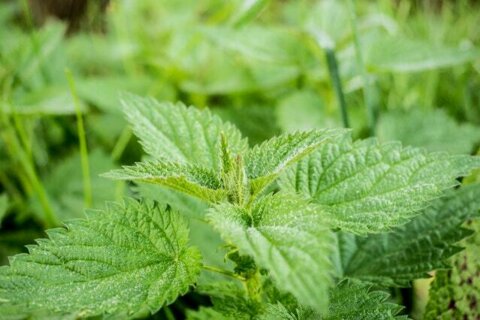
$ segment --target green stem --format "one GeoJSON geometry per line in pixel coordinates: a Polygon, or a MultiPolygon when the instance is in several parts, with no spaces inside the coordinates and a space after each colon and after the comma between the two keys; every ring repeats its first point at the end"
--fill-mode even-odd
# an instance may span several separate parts
{"type": "Polygon", "coordinates": [[[202,268],[208,271],[214,272],[217,273],[230,277],[234,278],[241,281],[246,281],[247,279],[233,272],[219,268],[213,266],[203,265],[202,268]]]}
{"type": "Polygon", "coordinates": [[[334,49],[330,48],[326,48],[325,51],[329,72],[330,76],[336,95],[338,102],[340,107],[343,126],[347,128],[350,127],[349,122],[346,102],[341,81],[339,74],[338,61],[337,63],[336,55],[334,49]]]}
{"type": "Polygon", "coordinates": [[[249,298],[253,301],[255,301],[261,303],[262,297],[262,283],[260,273],[258,269],[257,269],[255,273],[244,282],[244,285],[247,292],[249,298]]]}
{"type": "Polygon", "coordinates": [[[175,320],[175,317],[173,313],[169,307],[168,306],[164,306],[162,309],[166,319],[169,320],[175,320]]]}
{"type": "Polygon", "coordinates": [[[33,153],[32,148],[29,137],[21,120],[16,112],[13,112],[12,115],[16,130],[23,145],[23,147],[27,154],[30,159],[33,159],[33,153]]]}
{"type": "Polygon", "coordinates": [[[114,147],[113,148],[111,155],[112,159],[116,161],[119,160],[128,144],[132,136],[132,132],[130,128],[129,127],[125,127],[118,139],[114,147]]]}
{"type": "Polygon", "coordinates": [[[358,35],[357,24],[357,16],[355,4],[355,0],[350,0],[351,23],[354,43],[357,67],[360,69],[360,73],[363,81],[363,92],[364,100],[366,105],[368,122],[369,129],[370,135],[375,136],[376,114],[375,107],[373,102],[372,95],[369,78],[367,73],[362,55],[360,43],[358,35]]]}
{"type": "Polygon", "coordinates": [[[70,70],[66,68],[65,73],[67,78],[71,93],[75,109],[77,121],[77,130],[79,139],[79,143],[81,159],[82,170],[83,178],[84,198],[85,206],[86,208],[91,207],[92,203],[92,193],[89,163],[85,129],[82,114],[78,97],[73,76],[70,70]]]}

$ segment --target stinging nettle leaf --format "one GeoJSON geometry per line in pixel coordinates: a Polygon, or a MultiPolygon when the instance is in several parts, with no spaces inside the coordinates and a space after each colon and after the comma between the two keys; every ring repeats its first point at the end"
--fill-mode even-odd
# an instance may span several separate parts
{"type": "Polygon", "coordinates": [[[403,307],[394,303],[388,302],[389,295],[385,292],[371,290],[369,286],[362,281],[341,281],[331,292],[329,310],[329,315],[323,319],[328,320],[362,319],[366,320],[391,319],[408,319],[407,316],[397,315],[402,311],[403,307]]]}
{"type": "Polygon", "coordinates": [[[286,308],[283,304],[279,303],[275,304],[268,304],[265,309],[264,313],[257,318],[260,320],[307,320],[324,319],[320,315],[316,313],[312,310],[307,308],[303,308],[300,306],[294,310],[290,310],[286,308]]]}
{"type": "Polygon", "coordinates": [[[458,184],[455,178],[466,175],[473,169],[480,166],[480,158],[463,155],[449,155],[445,153],[428,153],[424,150],[408,147],[402,148],[401,144],[396,142],[379,144],[374,138],[354,143],[348,138],[342,142],[325,144],[319,147],[317,151],[301,161],[280,179],[280,187],[286,191],[299,193],[318,205],[332,227],[359,234],[382,232],[404,223],[412,218],[432,200],[443,195],[444,191],[458,184]]]}
{"type": "Polygon", "coordinates": [[[209,202],[217,202],[223,199],[226,195],[221,182],[213,171],[209,169],[187,164],[153,161],[140,162],[133,166],[125,166],[121,169],[111,171],[103,175],[105,177],[120,180],[131,180],[155,184],[162,185],[209,202]]]}
{"type": "Polygon", "coordinates": [[[465,221],[480,216],[480,183],[463,187],[436,201],[410,222],[386,234],[371,235],[367,237],[356,237],[350,234],[344,234],[339,236],[344,276],[356,278],[371,282],[388,286],[409,286],[411,281],[415,279],[429,277],[427,273],[433,270],[450,268],[446,260],[461,249],[456,244],[465,237],[471,235],[471,231],[461,226],[465,221]]]}
{"type": "Polygon", "coordinates": [[[391,319],[407,319],[407,317],[398,315],[404,307],[387,301],[390,296],[385,292],[371,290],[369,285],[360,281],[354,280],[343,280],[336,286],[330,290],[330,303],[328,309],[328,314],[322,316],[310,308],[307,308],[301,305],[287,307],[280,303],[267,305],[264,312],[258,319],[265,320],[346,320],[348,319],[355,320],[361,319],[366,320],[391,319]]]}
{"type": "Polygon", "coordinates": [[[341,129],[326,129],[324,130],[315,130],[303,132],[284,134],[268,140],[261,144],[254,147],[247,152],[245,161],[246,165],[247,176],[252,180],[251,184],[254,194],[262,189],[278,177],[280,173],[295,162],[306,156],[322,144],[339,138],[348,131],[341,129]]]}
{"type": "Polygon", "coordinates": [[[123,107],[128,120],[132,126],[135,134],[140,140],[146,152],[156,159],[159,160],[197,165],[218,171],[221,167],[220,137],[223,132],[233,154],[240,154],[247,149],[248,145],[247,141],[241,137],[240,132],[233,125],[223,122],[218,116],[214,115],[207,109],[201,111],[193,107],[187,107],[181,103],[174,104],[170,103],[161,103],[152,98],[143,98],[132,95],[125,95],[122,100],[123,107]]]}
{"type": "Polygon", "coordinates": [[[35,314],[36,310],[47,311],[53,314],[57,312],[75,314],[81,317],[86,317],[105,314],[123,317],[132,317],[156,312],[164,305],[172,302],[180,295],[185,293],[196,280],[200,271],[201,259],[197,249],[188,246],[188,228],[178,213],[164,210],[152,203],[141,203],[128,199],[124,204],[111,203],[103,210],[89,212],[88,219],[75,221],[68,225],[68,230],[60,228],[47,231],[50,238],[38,240],[38,245],[28,246],[30,254],[22,254],[12,257],[9,266],[0,267],[0,314],[16,312],[35,314]]]}
{"type": "Polygon", "coordinates": [[[188,311],[187,315],[187,319],[192,320],[208,320],[212,319],[233,320],[247,320],[254,319],[256,315],[261,307],[261,304],[248,298],[244,288],[232,282],[214,282],[207,285],[201,285],[197,287],[199,293],[209,296],[213,306],[209,307],[201,307],[196,311],[188,311]]]}
{"type": "Polygon", "coordinates": [[[324,226],[320,215],[309,207],[305,202],[292,195],[277,194],[266,196],[260,199],[249,208],[244,208],[225,203],[213,207],[206,216],[210,222],[220,233],[225,241],[230,241],[240,248],[243,252],[253,256],[257,263],[268,270],[279,288],[292,293],[303,303],[315,308],[320,312],[324,311],[328,301],[328,291],[331,281],[331,265],[329,257],[332,252],[334,244],[331,232],[324,226]]]}

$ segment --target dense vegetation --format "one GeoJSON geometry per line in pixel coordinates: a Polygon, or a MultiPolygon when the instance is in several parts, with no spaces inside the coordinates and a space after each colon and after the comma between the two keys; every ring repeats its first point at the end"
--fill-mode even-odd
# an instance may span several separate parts
{"type": "Polygon", "coordinates": [[[4,1],[0,6],[0,264],[0,319],[104,318],[215,319],[475,319],[480,317],[480,229],[477,220],[480,213],[480,157],[475,156],[480,146],[480,6],[468,1],[214,1],[112,1],[89,2],[83,13],[69,22],[48,19],[27,1],[4,1]]]}

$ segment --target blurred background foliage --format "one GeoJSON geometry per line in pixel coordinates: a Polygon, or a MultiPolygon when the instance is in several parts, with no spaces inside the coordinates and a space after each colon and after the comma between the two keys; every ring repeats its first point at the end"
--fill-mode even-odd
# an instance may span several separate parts
{"type": "MultiPolygon", "coordinates": [[[[58,226],[66,219],[81,217],[85,208],[98,206],[106,200],[121,199],[126,193],[166,199],[186,210],[203,206],[168,191],[141,186],[133,189],[97,176],[111,168],[139,160],[142,155],[141,149],[124,120],[119,105],[119,94],[126,91],[155,97],[163,101],[183,101],[201,108],[209,107],[221,117],[237,125],[253,145],[281,132],[348,125],[357,139],[376,135],[379,140],[400,140],[405,144],[454,153],[476,153],[480,142],[480,6],[477,1],[419,1],[390,0],[368,1],[338,0],[255,1],[185,0],[113,0],[109,1],[3,0],[0,7],[0,261],[7,264],[7,256],[26,250],[22,246],[43,235],[42,228],[58,226]]],[[[442,315],[445,319],[466,314],[474,319],[480,307],[471,305],[467,291],[479,293],[478,239],[465,242],[467,250],[452,263],[460,266],[464,258],[469,267],[457,272],[444,272],[436,278],[454,288],[434,293],[427,316],[433,319],[442,315]]],[[[413,317],[420,318],[426,305],[425,284],[420,284],[417,291],[398,294],[413,317]]],[[[219,239],[204,239],[200,226],[195,226],[194,239],[213,242],[219,239]]]]}

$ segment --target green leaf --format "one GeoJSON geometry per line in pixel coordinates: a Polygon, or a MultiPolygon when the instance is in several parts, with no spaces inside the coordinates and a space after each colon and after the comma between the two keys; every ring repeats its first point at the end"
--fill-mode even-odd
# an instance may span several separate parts
{"type": "Polygon", "coordinates": [[[198,311],[189,311],[187,319],[191,320],[212,319],[239,320],[248,320],[253,319],[258,312],[260,307],[260,303],[250,300],[246,295],[246,291],[241,287],[231,282],[216,282],[208,285],[199,286],[197,290],[198,292],[209,296],[213,306],[208,308],[206,307],[200,307],[198,311]]]}
{"type": "Polygon", "coordinates": [[[283,176],[280,182],[281,189],[302,194],[319,206],[332,227],[359,234],[382,232],[404,223],[412,218],[432,200],[442,195],[444,191],[458,184],[455,178],[466,175],[473,169],[480,166],[480,158],[463,155],[449,155],[445,153],[428,153],[424,150],[407,147],[402,148],[401,144],[395,142],[380,144],[373,139],[353,143],[348,138],[342,141],[322,145],[316,152],[300,162],[283,176]]]}
{"type": "Polygon", "coordinates": [[[319,315],[312,310],[308,308],[304,308],[300,306],[294,311],[288,310],[285,306],[280,303],[275,304],[271,304],[267,305],[263,314],[258,317],[259,320],[307,320],[324,319],[319,315]]]}
{"type": "Polygon", "coordinates": [[[221,167],[220,135],[224,133],[233,154],[240,154],[246,150],[248,144],[246,140],[242,138],[240,132],[231,124],[222,122],[220,118],[212,114],[208,109],[201,111],[193,107],[187,107],[182,104],[161,103],[151,98],[143,98],[132,95],[125,95],[122,101],[127,118],[131,124],[136,135],[140,140],[146,152],[158,160],[176,162],[201,166],[218,172],[221,167]]]}
{"type": "Polygon", "coordinates": [[[210,320],[214,319],[231,320],[246,320],[250,319],[247,315],[243,315],[240,317],[236,314],[231,316],[227,315],[216,310],[214,308],[206,307],[201,306],[198,310],[194,311],[190,310],[192,309],[187,310],[187,320],[210,320]]]}
{"type": "MultiPolygon", "coordinates": [[[[212,266],[226,266],[225,256],[226,250],[223,242],[220,236],[213,228],[213,227],[204,220],[205,213],[209,207],[207,203],[180,192],[157,185],[147,184],[142,183],[134,188],[134,191],[139,193],[144,199],[150,199],[162,204],[166,204],[186,217],[190,228],[190,238],[192,243],[201,251],[203,263],[212,266]]],[[[197,284],[209,283],[214,280],[223,279],[223,276],[217,273],[205,271],[201,273],[199,280],[198,278],[197,284]]]]}
{"type": "Polygon", "coordinates": [[[279,288],[292,293],[301,301],[307,305],[317,308],[321,311],[326,307],[331,275],[331,267],[329,256],[333,248],[332,235],[322,222],[320,215],[314,211],[304,202],[295,197],[281,194],[264,196],[249,208],[244,208],[225,203],[216,206],[209,211],[207,218],[221,234],[224,239],[239,247],[241,251],[254,257],[255,261],[262,267],[268,269],[279,288]]]}
{"type": "Polygon", "coordinates": [[[164,210],[151,203],[140,203],[130,200],[123,204],[110,203],[104,210],[91,211],[86,220],[77,220],[68,225],[68,230],[60,228],[47,231],[50,240],[42,239],[37,241],[38,245],[28,247],[30,254],[23,254],[12,257],[9,266],[0,267],[0,314],[13,308],[33,313],[37,310],[46,310],[51,313],[59,312],[77,314],[80,318],[105,314],[123,317],[133,317],[156,312],[164,305],[171,303],[180,295],[186,292],[189,286],[195,282],[200,270],[200,254],[196,248],[188,247],[188,228],[178,213],[164,210]]]}
{"type": "Polygon", "coordinates": [[[408,286],[413,279],[429,277],[427,272],[438,269],[448,268],[447,259],[461,249],[455,244],[473,232],[461,227],[464,222],[480,215],[480,184],[465,186],[452,193],[447,197],[437,200],[417,217],[407,224],[398,228],[387,234],[371,235],[367,237],[356,237],[352,235],[340,235],[340,245],[344,272],[344,276],[356,278],[388,286],[408,286]]]}
{"type": "Polygon", "coordinates": [[[329,315],[323,319],[325,320],[369,319],[373,320],[386,319],[407,319],[407,316],[398,316],[403,307],[387,301],[389,297],[388,293],[380,291],[371,291],[368,285],[358,281],[343,281],[331,291],[331,303],[329,307],[329,315]]]}
{"type": "Polygon", "coordinates": [[[261,190],[278,177],[280,173],[295,162],[306,156],[322,144],[342,136],[346,131],[342,129],[328,129],[324,130],[316,130],[286,134],[275,137],[261,144],[254,147],[247,152],[245,161],[246,165],[247,176],[251,179],[251,185],[254,194],[261,190]]]}
{"type": "Polygon", "coordinates": [[[328,310],[328,314],[323,317],[311,309],[300,305],[288,308],[280,303],[268,305],[263,314],[258,318],[261,320],[315,320],[319,319],[324,320],[357,320],[361,319],[366,320],[391,319],[406,319],[406,316],[398,316],[403,307],[387,301],[389,296],[386,292],[378,291],[371,291],[368,285],[359,281],[342,281],[330,291],[330,304],[328,310]]]}
{"type": "Polygon", "coordinates": [[[173,189],[209,202],[217,202],[221,200],[225,197],[226,193],[222,188],[222,184],[213,170],[209,169],[187,164],[165,162],[153,161],[136,163],[136,166],[125,166],[119,170],[112,170],[102,176],[119,180],[131,180],[161,185],[168,187],[173,189]]]}
{"type": "Polygon", "coordinates": [[[480,57],[480,50],[473,48],[448,47],[443,45],[436,45],[420,40],[416,40],[383,36],[384,37],[377,36],[374,41],[367,46],[365,55],[366,59],[367,67],[373,71],[394,72],[417,72],[454,66],[467,63],[475,60],[480,57]]]}
{"type": "Polygon", "coordinates": [[[404,144],[419,147],[423,147],[430,151],[446,151],[452,153],[457,153],[470,154],[473,150],[476,143],[480,141],[480,129],[470,124],[459,124],[440,109],[428,112],[418,109],[407,112],[391,112],[383,114],[380,119],[378,126],[378,138],[384,141],[393,140],[399,140],[404,144]]]}

